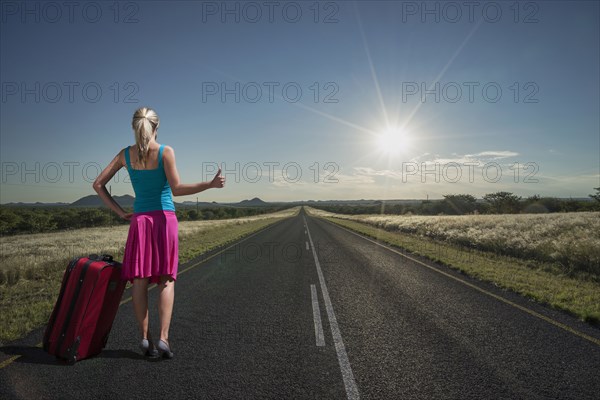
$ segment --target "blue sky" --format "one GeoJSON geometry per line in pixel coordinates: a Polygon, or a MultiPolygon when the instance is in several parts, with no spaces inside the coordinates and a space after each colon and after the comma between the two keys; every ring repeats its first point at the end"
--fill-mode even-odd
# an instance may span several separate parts
{"type": "MultiPolygon", "coordinates": [[[[235,201],[255,197],[273,201],[377,198],[384,199],[438,198],[447,193],[485,194],[505,189],[523,196],[585,197],[600,185],[600,55],[599,3],[595,1],[480,2],[470,10],[461,2],[344,1],[332,2],[244,2],[156,1],[120,2],[116,10],[112,1],[78,2],[70,10],[61,1],[49,7],[43,2],[2,2],[0,35],[2,96],[0,106],[1,204],[15,201],[69,202],[94,193],[90,182],[121,148],[134,143],[130,122],[136,107],[154,107],[161,119],[158,142],[174,147],[182,182],[206,181],[216,163],[224,163],[227,187],[174,200],[235,201]]],[[[134,194],[124,169],[111,184],[113,195],[134,194]]]]}

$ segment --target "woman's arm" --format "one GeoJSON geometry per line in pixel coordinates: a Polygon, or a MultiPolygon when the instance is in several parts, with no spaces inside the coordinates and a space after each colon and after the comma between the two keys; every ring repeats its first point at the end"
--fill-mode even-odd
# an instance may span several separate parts
{"type": "Polygon", "coordinates": [[[191,184],[181,184],[176,165],[174,151],[170,146],[165,146],[163,153],[163,162],[166,176],[174,196],[183,196],[198,193],[210,188],[224,188],[225,178],[221,176],[221,170],[220,168],[212,181],[203,182],[191,184]]]}
{"type": "Polygon", "coordinates": [[[124,164],[123,159],[123,152],[122,150],[100,174],[93,183],[93,187],[104,203],[122,218],[127,219],[131,218],[131,213],[126,213],[123,209],[112,197],[106,188],[106,185],[124,164]]]}

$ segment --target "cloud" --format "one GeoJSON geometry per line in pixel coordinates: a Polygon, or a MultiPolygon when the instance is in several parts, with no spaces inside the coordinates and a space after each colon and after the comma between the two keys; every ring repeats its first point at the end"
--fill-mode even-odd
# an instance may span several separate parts
{"type": "MultiPolygon", "coordinates": [[[[444,157],[438,154],[425,153],[412,158],[410,161],[402,163],[402,168],[396,169],[375,169],[371,167],[353,167],[353,175],[343,175],[345,181],[350,183],[355,180],[359,183],[374,183],[373,177],[383,177],[406,182],[407,176],[413,176],[415,171],[429,170],[434,167],[441,169],[446,167],[455,168],[457,163],[459,167],[468,168],[475,168],[480,169],[492,160],[499,160],[517,156],[521,154],[515,151],[503,150],[487,150],[472,154],[462,154],[452,153],[452,157],[444,157]],[[368,176],[370,180],[362,180],[368,176]]],[[[501,167],[509,167],[513,164],[506,164],[501,167]]]]}
{"type": "Polygon", "coordinates": [[[472,155],[465,155],[465,157],[471,157],[476,158],[478,157],[496,159],[500,159],[519,156],[521,154],[520,153],[512,151],[485,151],[472,155]]]}
{"type": "Polygon", "coordinates": [[[332,179],[337,179],[338,182],[344,184],[365,184],[376,183],[372,176],[364,174],[356,174],[352,175],[344,174],[338,174],[330,178],[332,179]]]}
{"type": "Polygon", "coordinates": [[[425,157],[430,155],[430,153],[428,152],[425,153],[421,155],[418,155],[409,160],[411,161],[409,162],[420,162],[421,159],[425,157]]]}
{"type": "Polygon", "coordinates": [[[436,164],[443,165],[447,165],[452,163],[461,164],[468,164],[466,165],[474,164],[478,165],[482,162],[480,160],[469,155],[455,158],[437,158],[433,160],[421,161],[426,165],[432,165],[436,164]]]}
{"type": "Polygon", "coordinates": [[[348,187],[355,188],[359,185],[363,185],[375,183],[375,180],[370,173],[362,173],[346,174],[335,171],[328,170],[324,171],[319,171],[318,182],[313,170],[310,174],[305,174],[299,179],[295,176],[287,177],[283,171],[279,170],[275,170],[273,180],[270,184],[274,187],[291,189],[302,188],[307,188],[313,185],[332,185],[337,188],[348,187]]]}
{"type": "Polygon", "coordinates": [[[454,153],[451,155],[455,157],[446,158],[442,158],[437,154],[434,159],[424,160],[425,165],[432,165],[434,164],[447,165],[451,163],[464,164],[468,165],[472,164],[480,166],[492,160],[499,160],[507,158],[519,156],[520,153],[512,151],[499,151],[490,150],[486,151],[482,151],[478,153],[461,155],[454,153]]]}
{"type": "Polygon", "coordinates": [[[280,170],[274,170],[274,173],[271,184],[276,187],[282,188],[286,188],[290,189],[295,188],[302,186],[304,186],[308,183],[300,178],[302,177],[295,176],[294,174],[287,175],[287,172],[280,170]]]}
{"type": "MultiPolygon", "coordinates": [[[[366,177],[381,176],[394,179],[402,179],[402,173],[401,171],[385,169],[383,170],[376,170],[370,167],[353,167],[354,171],[356,172],[354,176],[361,176],[366,177]]],[[[374,182],[374,178],[370,178],[370,182],[374,182]]]]}

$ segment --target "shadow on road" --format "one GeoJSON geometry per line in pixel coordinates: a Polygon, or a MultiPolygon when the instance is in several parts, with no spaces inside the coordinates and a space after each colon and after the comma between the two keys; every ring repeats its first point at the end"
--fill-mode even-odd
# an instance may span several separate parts
{"type": "MultiPolygon", "coordinates": [[[[13,361],[19,363],[44,364],[58,366],[69,366],[66,362],[51,355],[45,352],[42,348],[34,346],[7,346],[3,347],[0,347],[0,352],[10,356],[21,356],[13,361]]],[[[142,360],[145,356],[130,350],[117,349],[113,350],[104,350],[98,355],[92,358],[125,358],[142,360]]],[[[79,362],[86,362],[83,360],[79,362]]]]}
{"type": "Polygon", "coordinates": [[[47,353],[41,347],[31,346],[7,346],[3,347],[0,347],[0,351],[10,356],[21,356],[13,362],[27,363],[52,365],[61,366],[66,366],[67,364],[47,353]]]}
{"type": "Polygon", "coordinates": [[[118,349],[113,350],[104,350],[98,355],[94,357],[99,358],[122,358],[137,359],[141,360],[146,359],[142,354],[130,350],[118,349]]]}

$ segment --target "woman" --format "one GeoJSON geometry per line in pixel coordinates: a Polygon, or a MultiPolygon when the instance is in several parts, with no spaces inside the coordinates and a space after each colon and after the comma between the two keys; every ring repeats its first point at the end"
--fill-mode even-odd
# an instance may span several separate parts
{"type": "Polygon", "coordinates": [[[225,180],[220,169],[212,181],[190,184],[181,184],[177,170],[174,152],[170,146],[161,145],[156,142],[159,119],[155,111],[149,108],[144,107],[135,111],[132,123],[136,144],[123,149],[102,172],[94,182],[93,187],[105,204],[121,217],[131,221],[125,248],[122,272],[122,278],[133,283],[133,306],[142,338],[140,347],[146,356],[156,356],[159,350],[165,359],[173,357],[168,337],[174,298],[174,284],[177,276],[178,264],[178,225],[172,195],[177,196],[191,195],[212,188],[223,188],[225,180]],[[128,213],[112,198],[105,186],[122,166],[127,169],[135,192],[134,213],[128,213]],[[160,325],[159,340],[155,347],[150,335],[148,323],[148,298],[147,293],[149,283],[157,283],[159,294],[158,306],[160,325]]]}

